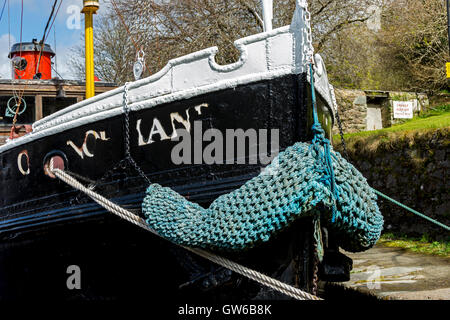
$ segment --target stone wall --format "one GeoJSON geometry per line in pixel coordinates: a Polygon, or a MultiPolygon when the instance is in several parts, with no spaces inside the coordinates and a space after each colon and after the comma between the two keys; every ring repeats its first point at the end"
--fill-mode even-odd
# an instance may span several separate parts
{"type": "MultiPolygon", "coordinates": [[[[450,226],[450,128],[443,129],[405,133],[388,134],[381,137],[356,138],[349,141],[349,155],[353,164],[362,172],[372,187],[406,205],[445,224],[450,226]]],[[[448,239],[449,235],[447,231],[385,200],[379,200],[379,206],[386,220],[385,232],[396,232],[416,237],[426,234],[436,239],[448,239]]]]}
{"type": "Polygon", "coordinates": [[[367,99],[364,91],[340,89],[336,88],[335,91],[336,98],[339,110],[339,115],[342,123],[343,131],[346,133],[351,133],[358,132],[366,130],[367,106],[367,99]]]}

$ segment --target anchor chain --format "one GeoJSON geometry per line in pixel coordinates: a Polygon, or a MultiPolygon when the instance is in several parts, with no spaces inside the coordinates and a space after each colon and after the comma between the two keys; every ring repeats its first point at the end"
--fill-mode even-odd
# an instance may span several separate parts
{"type": "Polygon", "coordinates": [[[305,65],[306,66],[311,63],[315,64],[314,63],[314,49],[312,39],[311,17],[306,0],[302,1],[299,4],[302,9],[303,7],[303,19],[305,23],[306,29],[306,31],[304,31],[303,44],[303,51],[304,61],[303,61],[305,65]]]}
{"type": "MultiPolygon", "coordinates": [[[[96,187],[103,182],[116,171],[120,168],[124,170],[131,165],[141,178],[146,181],[147,185],[151,185],[151,182],[144,172],[136,162],[131,155],[130,138],[130,122],[129,91],[129,83],[125,83],[124,88],[123,102],[124,116],[124,158],[121,160],[104,174],[102,177],[93,183],[90,180],[88,187],[91,190],[95,190],[96,187]]],[[[80,204],[81,202],[81,198],[84,197],[84,194],[80,192],[75,198],[70,201],[71,205],[80,204]]]]}
{"type": "Polygon", "coordinates": [[[313,268],[312,266],[313,273],[312,284],[312,288],[311,293],[316,296],[317,296],[318,290],[319,275],[318,277],[319,270],[319,259],[317,254],[318,250],[317,243],[318,242],[314,241],[313,264],[313,268]]]}
{"type": "MultiPolygon", "coordinates": [[[[321,246],[321,237],[320,230],[316,230],[320,227],[320,218],[316,218],[313,222],[313,231],[312,236],[313,240],[312,265],[312,285],[311,292],[313,295],[317,295],[319,278],[318,274],[319,272],[319,262],[323,255],[323,247],[319,248],[319,243],[321,246]]],[[[315,64],[314,57],[314,49],[312,39],[311,14],[308,8],[308,4],[306,0],[300,0],[300,5],[303,9],[303,19],[305,23],[306,29],[304,36],[303,45],[304,64],[306,66],[315,64]]],[[[314,80],[314,75],[310,74],[312,84],[314,80]]],[[[313,68],[309,71],[312,73],[314,72],[313,68]]]]}
{"type": "Polygon", "coordinates": [[[125,158],[128,163],[132,165],[132,166],[136,171],[142,179],[143,179],[147,182],[147,186],[151,184],[151,182],[140,167],[136,162],[131,155],[130,150],[130,126],[129,121],[130,123],[129,116],[130,111],[129,104],[129,89],[128,87],[129,83],[125,83],[124,88],[124,100],[125,130],[124,134],[125,138],[125,158]]]}
{"type": "Polygon", "coordinates": [[[314,251],[313,249],[312,266],[313,273],[312,282],[312,288],[311,292],[313,295],[317,295],[317,291],[319,287],[319,263],[322,261],[324,253],[323,251],[322,234],[320,230],[320,219],[316,218],[313,222],[313,239],[314,237],[313,245],[314,251]]]}
{"type": "Polygon", "coordinates": [[[313,242],[313,268],[312,266],[313,273],[312,284],[313,284],[311,292],[315,295],[317,295],[319,278],[318,274],[319,272],[319,264],[323,261],[324,253],[324,244],[323,244],[321,227],[320,218],[320,214],[313,219],[313,230],[312,232],[314,241],[313,242]]]}
{"type": "Polygon", "coordinates": [[[345,159],[349,161],[349,157],[347,149],[343,131],[341,119],[339,113],[338,108],[336,108],[336,119],[338,124],[339,132],[343,149],[343,154],[345,159]]]}

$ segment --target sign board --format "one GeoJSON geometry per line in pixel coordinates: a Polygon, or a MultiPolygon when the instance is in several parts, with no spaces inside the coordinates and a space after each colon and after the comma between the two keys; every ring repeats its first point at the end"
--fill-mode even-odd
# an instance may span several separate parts
{"type": "Polygon", "coordinates": [[[448,61],[446,64],[446,68],[447,78],[450,78],[450,64],[448,61]]]}
{"type": "Polygon", "coordinates": [[[393,101],[394,117],[394,119],[412,119],[414,115],[414,102],[412,101],[393,101]]]}

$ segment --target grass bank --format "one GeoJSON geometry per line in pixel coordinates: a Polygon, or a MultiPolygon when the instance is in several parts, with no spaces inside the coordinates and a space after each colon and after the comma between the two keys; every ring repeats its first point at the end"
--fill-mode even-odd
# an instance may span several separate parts
{"type": "MultiPolygon", "coordinates": [[[[450,225],[448,178],[449,163],[448,154],[450,147],[450,105],[441,105],[413,119],[386,129],[345,135],[350,160],[363,174],[367,179],[370,185],[406,205],[424,214],[445,224],[450,225]]],[[[386,226],[390,225],[389,233],[384,234],[379,243],[385,246],[403,248],[413,252],[450,257],[450,238],[447,231],[417,217],[387,201],[380,200],[378,204],[385,217],[386,226]]],[[[339,136],[334,136],[334,146],[337,151],[343,152],[339,136]]]]}
{"type": "Polygon", "coordinates": [[[402,235],[397,235],[393,233],[384,233],[378,243],[379,244],[388,247],[398,248],[402,248],[412,252],[432,255],[445,257],[450,258],[450,241],[431,241],[427,235],[425,235],[421,238],[414,238],[402,235]]]}
{"type": "MultiPolygon", "coordinates": [[[[450,104],[446,104],[434,108],[413,119],[405,121],[404,123],[395,125],[389,128],[381,129],[381,130],[357,132],[344,135],[347,146],[350,149],[358,149],[362,148],[370,150],[374,150],[382,143],[394,142],[400,140],[411,140],[412,136],[422,135],[426,135],[431,137],[435,132],[444,135],[448,135],[450,131],[450,104]]],[[[341,151],[341,139],[339,135],[335,135],[333,138],[333,143],[337,151],[341,151]]]]}
{"type": "MultiPolygon", "coordinates": [[[[347,143],[350,144],[358,140],[369,140],[366,142],[371,142],[376,140],[387,141],[404,133],[413,132],[423,132],[432,131],[441,128],[446,128],[450,127],[450,104],[439,106],[419,116],[400,124],[384,129],[373,131],[369,131],[347,134],[344,136],[347,143]]],[[[336,146],[340,144],[340,135],[335,135],[333,139],[336,146]]]]}

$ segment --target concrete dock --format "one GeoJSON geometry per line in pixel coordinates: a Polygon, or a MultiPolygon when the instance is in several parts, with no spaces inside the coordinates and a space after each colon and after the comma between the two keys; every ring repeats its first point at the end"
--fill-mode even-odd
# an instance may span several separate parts
{"type": "Polygon", "coordinates": [[[413,253],[403,249],[378,246],[368,251],[361,253],[344,253],[353,259],[353,268],[350,281],[342,284],[345,288],[355,290],[362,293],[369,293],[381,299],[408,300],[450,300],[450,258],[440,257],[413,253]]]}

